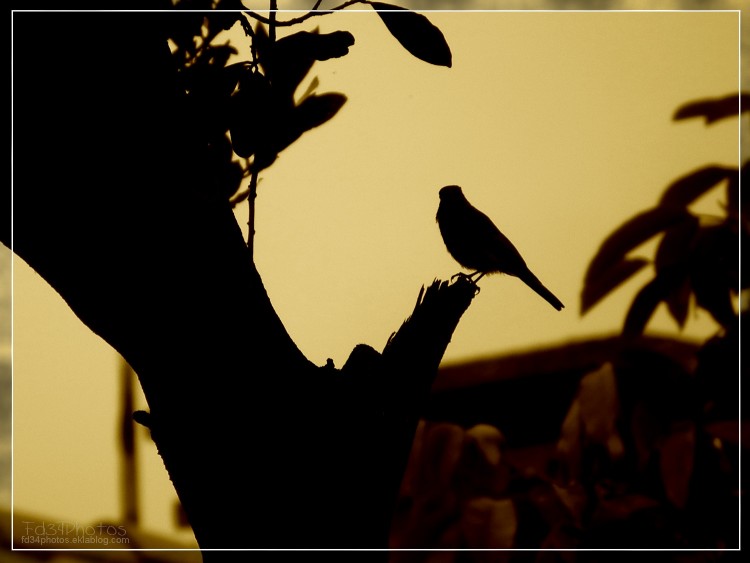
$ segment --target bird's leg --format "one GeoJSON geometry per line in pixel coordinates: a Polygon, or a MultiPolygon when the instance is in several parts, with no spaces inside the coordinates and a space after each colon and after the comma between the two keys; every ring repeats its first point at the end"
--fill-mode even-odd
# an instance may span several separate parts
{"type": "Polygon", "coordinates": [[[476,281],[484,275],[482,272],[479,277],[474,281],[473,276],[481,272],[478,271],[470,274],[466,274],[462,272],[457,273],[450,278],[452,281],[457,278],[468,280],[474,286],[475,294],[479,294],[480,288],[476,285],[476,281]]]}
{"type": "Polygon", "coordinates": [[[471,281],[476,284],[486,273],[486,272],[477,271],[475,272],[474,272],[468,276],[471,281]],[[472,277],[476,275],[479,274],[477,278],[475,279],[472,277]]]}
{"type": "Polygon", "coordinates": [[[450,280],[452,281],[458,278],[468,279],[471,280],[471,275],[475,275],[473,274],[468,274],[461,272],[459,272],[451,276],[450,280]]]}
{"type": "Polygon", "coordinates": [[[452,281],[457,278],[462,278],[467,279],[475,284],[487,273],[480,270],[478,270],[468,274],[461,272],[453,275],[450,279],[452,281]],[[479,274],[475,279],[473,278],[479,274]]]}

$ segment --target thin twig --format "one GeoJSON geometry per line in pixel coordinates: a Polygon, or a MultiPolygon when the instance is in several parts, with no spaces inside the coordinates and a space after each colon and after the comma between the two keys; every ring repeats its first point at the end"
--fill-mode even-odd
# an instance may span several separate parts
{"type": "Polygon", "coordinates": [[[370,0],[350,0],[336,7],[321,11],[311,11],[299,17],[288,20],[274,20],[265,17],[253,11],[245,11],[244,13],[249,17],[266,24],[270,25],[273,20],[275,25],[281,27],[286,27],[295,25],[303,22],[315,16],[319,16],[342,10],[350,6],[357,4],[370,4],[370,0]]]}
{"type": "MultiPolygon", "coordinates": [[[[247,245],[250,253],[251,261],[254,255],[255,215],[255,210],[257,191],[259,169],[254,162],[251,166],[251,173],[250,184],[248,190],[248,232],[247,245]]],[[[276,38],[276,24],[277,0],[269,0],[269,8],[270,20],[268,21],[269,29],[269,40],[272,45],[276,38]]],[[[253,57],[255,61],[255,53],[253,57]]],[[[255,43],[253,40],[253,47],[255,43]]]]}
{"type": "Polygon", "coordinates": [[[278,8],[277,4],[277,0],[270,0],[269,21],[269,39],[271,44],[275,43],[276,37],[276,13],[278,8]]]}
{"type": "Polygon", "coordinates": [[[255,33],[249,21],[245,18],[240,18],[240,23],[246,36],[250,38],[252,42],[255,38],[255,33]]]}

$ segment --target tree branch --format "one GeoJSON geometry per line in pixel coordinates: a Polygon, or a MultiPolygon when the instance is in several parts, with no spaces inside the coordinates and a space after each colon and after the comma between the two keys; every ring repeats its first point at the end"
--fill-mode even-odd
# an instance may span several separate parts
{"type": "Polygon", "coordinates": [[[277,0],[270,0],[269,21],[269,40],[272,45],[276,40],[276,24],[277,0]]]}
{"type": "Polygon", "coordinates": [[[303,22],[313,17],[320,16],[343,10],[348,7],[357,4],[369,4],[369,0],[350,0],[331,9],[316,11],[311,11],[302,16],[288,20],[277,20],[271,17],[267,18],[253,11],[245,11],[243,13],[259,22],[269,25],[273,22],[275,26],[284,27],[293,26],[303,22]]]}

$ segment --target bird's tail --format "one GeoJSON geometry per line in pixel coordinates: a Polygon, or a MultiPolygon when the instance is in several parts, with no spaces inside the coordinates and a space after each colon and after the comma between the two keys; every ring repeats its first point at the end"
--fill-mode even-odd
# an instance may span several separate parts
{"type": "Polygon", "coordinates": [[[563,303],[549,290],[541,282],[528,268],[519,278],[554,307],[558,311],[565,307],[563,303]]]}

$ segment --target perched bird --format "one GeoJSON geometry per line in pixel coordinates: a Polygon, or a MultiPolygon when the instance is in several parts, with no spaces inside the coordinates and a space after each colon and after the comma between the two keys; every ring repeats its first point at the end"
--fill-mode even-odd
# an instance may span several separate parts
{"type": "Polygon", "coordinates": [[[469,203],[459,186],[446,186],[439,191],[440,201],[436,217],[441,234],[448,251],[460,265],[475,272],[465,276],[475,283],[485,275],[492,273],[505,273],[519,278],[553,306],[558,311],[564,307],[563,303],[552,294],[530,270],[521,255],[511,242],[494,224],[487,216],[469,203]]]}

